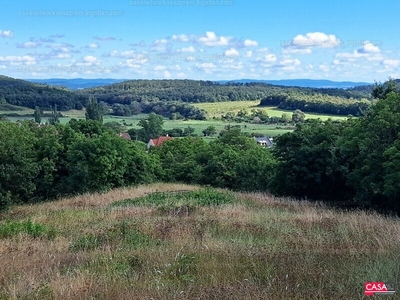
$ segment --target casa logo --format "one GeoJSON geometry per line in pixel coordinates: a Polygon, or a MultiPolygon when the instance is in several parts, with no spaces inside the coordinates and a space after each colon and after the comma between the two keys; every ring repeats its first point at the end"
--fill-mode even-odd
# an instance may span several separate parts
{"type": "Polygon", "coordinates": [[[381,294],[392,295],[395,293],[394,284],[381,282],[365,282],[364,287],[364,292],[366,296],[373,296],[376,294],[381,294]]]}

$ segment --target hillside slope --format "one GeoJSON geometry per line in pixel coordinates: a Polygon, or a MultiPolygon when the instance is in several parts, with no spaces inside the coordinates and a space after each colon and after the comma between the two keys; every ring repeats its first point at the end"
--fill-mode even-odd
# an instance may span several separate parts
{"type": "Polygon", "coordinates": [[[103,194],[85,195],[37,205],[18,206],[0,215],[0,299],[89,299],[319,299],[361,299],[364,281],[400,282],[400,219],[393,219],[366,212],[341,212],[313,204],[276,198],[263,194],[244,194],[177,184],[156,184],[115,190],[103,194]]]}
{"type": "Polygon", "coordinates": [[[82,109],[86,102],[86,98],[71,91],[65,88],[57,87],[34,83],[23,80],[16,79],[0,75],[0,102],[5,100],[9,104],[26,107],[34,109],[36,105],[47,110],[51,109],[56,105],[57,105],[58,110],[82,109]]]}

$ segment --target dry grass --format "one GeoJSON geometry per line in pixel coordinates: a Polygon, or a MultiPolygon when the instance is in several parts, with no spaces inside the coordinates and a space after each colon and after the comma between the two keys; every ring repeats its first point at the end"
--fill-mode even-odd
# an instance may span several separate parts
{"type": "Polygon", "coordinates": [[[6,222],[19,222],[28,220],[45,225],[55,233],[35,238],[24,232],[0,239],[0,299],[363,299],[362,289],[364,281],[385,281],[397,283],[400,278],[400,219],[384,217],[375,213],[359,211],[350,212],[328,209],[322,205],[277,198],[263,194],[236,193],[230,203],[217,206],[200,206],[193,208],[185,205],[168,210],[161,210],[151,205],[109,206],[117,201],[142,197],[155,192],[199,189],[199,187],[176,184],[155,184],[133,188],[119,189],[102,194],[86,195],[36,205],[18,206],[0,216],[0,226],[6,222]]]}

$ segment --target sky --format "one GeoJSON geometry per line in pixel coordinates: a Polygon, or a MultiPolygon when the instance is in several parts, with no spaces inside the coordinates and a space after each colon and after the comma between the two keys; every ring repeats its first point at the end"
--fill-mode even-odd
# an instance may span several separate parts
{"type": "Polygon", "coordinates": [[[162,79],[191,79],[214,80],[251,79],[327,79],[337,81],[361,81],[365,82],[384,81],[391,77],[400,79],[400,28],[398,24],[400,1],[388,0],[354,0],[350,1],[332,0],[141,0],[78,0],[58,1],[32,0],[2,2],[0,13],[0,74],[20,79],[75,78],[162,79]]]}

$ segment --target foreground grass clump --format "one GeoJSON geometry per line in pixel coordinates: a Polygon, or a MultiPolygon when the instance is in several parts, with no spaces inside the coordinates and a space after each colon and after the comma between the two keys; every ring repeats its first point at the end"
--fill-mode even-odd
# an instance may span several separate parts
{"type": "Polygon", "coordinates": [[[104,194],[87,195],[29,206],[18,206],[0,214],[0,228],[35,228],[36,235],[27,233],[27,229],[6,229],[0,240],[0,299],[299,299],[363,299],[363,285],[365,281],[384,281],[398,283],[400,279],[400,222],[398,218],[384,217],[372,212],[355,211],[351,212],[329,209],[320,205],[276,198],[263,194],[245,194],[178,184],[157,184],[133,188],[117,189],[104,194]],[[58,233],[52,239],[38,238],[46,235],[51,228],[58,233]]]}
{"type": "Polygon", "coordinates": [[[110,206],[115,207],[138,206],[155,206],[159,212],[169,212],[175,214],[183,213],[184,212],[189,213],[193,211],[198,207],[203,206],[218,206],[223,204],[232,203],[233,198],[233,194],[226,192],[227,191],[221,192],[210,188],[193,191],[188,190],[169,192],[156,192],[143,197],[131,199],[127,199],[115,202],[110,206]]]}
{"type": "Polygon", "coordinates": [[[54,237],[55,233],[54,230],[50,229],[45,224],[34,223],[29,220],[20,222],[16,221],[8,221],[0,223],[0,238],[7,238],[19,235],[20,234],[26,234],[35,238],[40,237],[48,236],[49,237],[54,237]]]}

